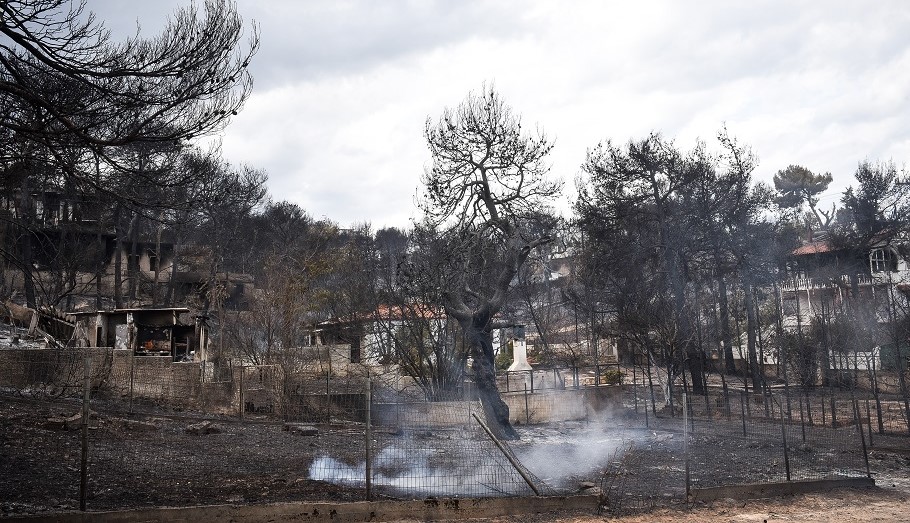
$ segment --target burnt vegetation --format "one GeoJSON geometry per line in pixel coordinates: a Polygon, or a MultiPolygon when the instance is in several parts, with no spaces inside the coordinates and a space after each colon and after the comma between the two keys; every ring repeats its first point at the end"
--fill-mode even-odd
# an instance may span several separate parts
{"type": "Polygon", "coordinates": [[[910,394],[906,381],[910,316],[910,180],[892,164],[866,160],[858,164],[854,184],[831,206],[819,203],[834,178],[795,164],[779,170],[770,184],[757,182],[758,156],[723,128],[714,140],[684,148],[658,132],[630,141],[607,140],[588,150],[569,217],[554,212],[563,188],[547,162],[554,142],[515,112],[489,84],[424,124],[429,166],[423,174],[418,207],[423,217],[408,230],[350,226],[314,218],[296,204],[271,198],[266,189],[267,174],[253,166],[228,165],[217,148],[201,149],[194,141],[222,130],[250,96],[253,81],[247,69],[260,44],[256,25],[245,27],[232,1],[212,0],[176,11],[161,35],[115,41],[83,1],[43,0],[0,2],[0,222],[1,298],[12,303],[59,311],[135,307],[188,307],[212,326],[212,363],[293,366],[297,348],[315,345],[348,345],[348,363],[398,367],[429,400],[449,399],[460,393],[467,378],[474,383],[488,423],[504,440],[517,438],[498,380],[510,359],[506,330],[522,326],[536,367],[624,364],[657,385],[650,407],[676,412],[675,389],[707,395],[714,381],[756,392],[777,385],[864,387],[900,397],[910,432],[910,394]]]}

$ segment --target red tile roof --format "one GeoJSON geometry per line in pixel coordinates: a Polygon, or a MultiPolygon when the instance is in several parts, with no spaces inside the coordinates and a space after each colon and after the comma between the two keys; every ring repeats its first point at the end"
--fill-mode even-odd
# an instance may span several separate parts
{"type": "Polygon", "coordinates": [[[831,244],[827,241],[815,241],[803,245],[791,252],[794,255],[805,255],[829,252],[835,250],[831,244]]]}

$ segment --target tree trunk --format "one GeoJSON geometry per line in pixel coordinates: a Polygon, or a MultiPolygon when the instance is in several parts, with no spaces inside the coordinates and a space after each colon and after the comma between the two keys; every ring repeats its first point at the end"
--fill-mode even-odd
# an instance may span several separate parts
{"type": "Polygon", "coordinates": [[[139,258],[138,247],[139,225],[139,214],[135,213],[131,219],[129,228],[130,250],[127,262],[128,280],[128,297],[131,304],[135,304],[138,296],[137,291],[139,276],[139,258]]]}
{"type": "Polygon", "coordinates": [[[178,268],[180,261],[180,247],[182,244],[180,234],[176,234],[175,238],[171,263],[170,273],[168,277],[166,296],[164,302],[166,306],[173,307],[176,301],[177,287],[177,280],[178,268]]]}
{"type": "Polygon", "coordinates": [[[747,331],[747,352],[749,368],[749,373],[752,381],[753,389],[757,391],[761,388],[761,374],[760,376],[757,357],[756,342],[757,320],[755,310],[753,289],[750,281],[744,281],[743,284],[747,323],[746,327],[747,331]]]}
{"type": "Polygon", "coordinates": [[[496,383],[492,334],[486,318],[478,318],[476,313],[470,320],[459,322],[466,336],[472,358],[472,369],[474,373],[474,379],[488,425],[498,438],[508,440],[519,440],[519,435],[512,426],[509,419],[509,408],[502,399],[496,383]]]}
{"type": "Polygon", "coordinates": [[[122,209],[118,203],[114,218],[116,234],[116,239],[114,253],[114,302],[115,308],[123,308],[122,285],[122,262],[123,240],[124,233],[122,225],[122,209]]]}
{"type": "Polygon", "coordinates": [[[103,237],[103,231],[100,219],[96,234],[96,246],[98,250],[98,257],[96,261],[95,274],[95,307],[98,311],[102,310],[103,302],[103,290],[102,286],[104,274],[105,258],[106,249],[103,237]]]}
{"type": "Polygon", "coordinates": [[[821,386],[826,387],[830,385],[831,363],[830,358],[829,331],[832,305],[824,294],[821,300],[820,309],[822,337],[821,338],[821,346],[819,362],[819,374],[821,386]]]}
{"type": "Polygon", "coordinates": [[[20,265],[23,277],[23,284],[27,306],[33,308],[37,307],[33,268],[34,267],[32,233],[34,222],[34,208],[30,199],[31,194],[27,175],[23,179],[20,195],[20,220],[19,237],[21,261],[20,265]]]}
{"type": "Polygon", "coordinates": [[[154,273],[152,291],[152,299],[153,305],[158,306],[160,305],[159,300],[159,285],[161,262],[162,255],[161,248],[161,240],[163,227],[161,223],[157,224],[156,234],[155,257],[155,263],[153,269],[154,273]]]}
{"type": "Polygon", "coordinates": [[[717,278],[718,284],[718,292],[720,319],[720,329],[723,347],[724,363],[726,372],[731,375],[736,373],[736,368],[734,358],[730,328],[729,304],[726,283],[724,278],[721,276],[717,278]]]}
{"type": "MultiPolygon", "coordinates": [[[[663,256],[669,280],[669,286],[674,298],[673,302],[677,332],[676,341],[683,355],[683,363],[690,373],[693,392],[701,394],[705,391],[705,380],[703,375],[699,348],[692,343],[692,331],[691,318],[687,315],[686,306],[686,282],[683,255],[679,247],[665,246],[663,256]]],[[[664,242],[670,242],[673,237],[665,218],[661,216],[661,232],[664,242]]],[[[672,242],[677,243],[680,238],[674,238],[672,242]]]]}

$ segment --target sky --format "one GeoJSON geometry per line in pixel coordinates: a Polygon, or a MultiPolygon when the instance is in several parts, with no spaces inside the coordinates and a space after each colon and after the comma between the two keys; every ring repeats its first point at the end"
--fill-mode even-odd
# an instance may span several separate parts
{"type": "MultiPolygon", "coordinates": [[[[261,47],[250,66],[255,88],[245,107],[220,137],[225,160],[266,170],[271,198],[297,203],[315,219],[327,218],[344,226],[369,222],[374,228],[407,226],[419,215],[414,202],[429,155],[422,133],[428,118],[438,119],[446,107],[455,107],[470,93],[491,82],[528,128],[538,127],[556,142],[550,158],[551,175],[565,181],[565,193],[555,205],[567,213],[587,150],[608,139],[620,145],[658,131],[687,151],[703,139],[713,149],[722,125],[760,158],[754,179],[769,183],[776,172],[796,163],[818,173],[830,172],[835,179],[821,204],[836,205],[861,160],[892,161],[901,169],[910,158],[910,3],[905,0],[856,1],[719,1],[391,0],[238,0],[237,9],[249,27],[254,20],[261,32],[261,47]]],[[[190,0],[88,0],[88,6],[117,36],[134,30],[137,22],[149,37],[162,29],[169,14],[190,0]]]]}

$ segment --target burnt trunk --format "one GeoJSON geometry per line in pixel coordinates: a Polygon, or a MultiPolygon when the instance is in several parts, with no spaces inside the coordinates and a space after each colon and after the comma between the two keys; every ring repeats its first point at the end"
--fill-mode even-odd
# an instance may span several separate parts
{"type": "Polygon", "coordinates": [[[138,297],[139,263],[138,243],[139,237],[139,216],[137,212],[131,219],[128,232],[130,244],[130,249],[127,261],[128,285],[128,297],[131,304],[135,303],[138,297]]]}
{"type": "Polygon", "coordinates": [[[115,227],[116,233],[116,241],[114,251],[114,303],[116,308],[123,308],[122,283],[122,261],[123,239],[124,233],[121,214],[122,210],[119,203],[114,214],[115,227]]]}
{"type": "Polygon", "coordinates": [[[476,315],[469,320],[460,322],[466,338],[473,361],[472,366],[477,393],[482,404],[486,420],[489,427],[498,438],[506,440],[516,440],[520,437],[511,424],[509,418],[509,408],[502,399],[496,383],[494,356],[492,341],[492,333],[486,320],[479,318],[476,315]]]}
{"type": "Polygon", "coordinates": [[[736,373],[736,368],[732,345],[732,337],[730,329],[730,323],[729,306],[726,283],[724,278],[721,276],[717,278],[718,284],[718,298],[720,317],[720,329],[723,347],[723,357],[726,372],[731,375],[736,373]]]}
{"type": "Polygon", "coordinates": [[[37,308],[37,302],[33,271],[34,263],[34,258],[32,232],[35,221],[34,214],[34,207],[30,199],[31,190],[26,175],[23,179],[20,195],[20,210],[22,218],[19,229],[19,243],[23,284],[27,307],[37,308]]]}
{"type": "Polygon", "coordinates": [[[758,328],[754,300],[753,288],[750,282],[747,281],[743,283],[747,321],[747,351],[749,374],[754,390],[760,390],[762,379],[758,362],[756,345],[758,328]]]}

